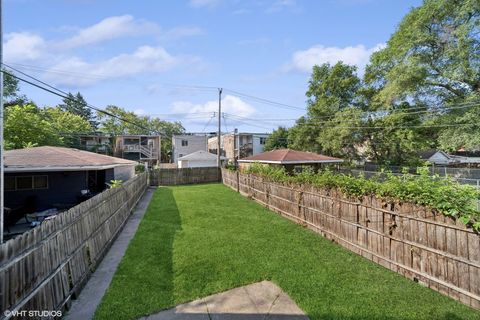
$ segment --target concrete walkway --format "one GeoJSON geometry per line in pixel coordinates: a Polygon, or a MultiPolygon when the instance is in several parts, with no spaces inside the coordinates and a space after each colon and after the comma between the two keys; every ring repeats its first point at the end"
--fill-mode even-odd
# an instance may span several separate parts
{"type": "Polygon", "coordinates": [[[277,286],[268,280],[260,282],[234,289],[221,293],[213,295],[184,304],[178,306],[141,319],[145,320],[253,320],[308,320],[308,318],[301,309],[297,306],[293,300],[277,286]]]}
{"type": "Polygon", "coordinates": [[[81,320],[92,319],[95,311],[111,281],[119,263],[124,255],[130,241],[136,233],[138,226],[144,215],[156,188],[148,188],[142,198],[139,202],[117,238],[100,264],[91,277],[86,285],[81,292],[77,300],[72,300],[71,308],[64,318],[74,320],[78,319],[81,320]]]}

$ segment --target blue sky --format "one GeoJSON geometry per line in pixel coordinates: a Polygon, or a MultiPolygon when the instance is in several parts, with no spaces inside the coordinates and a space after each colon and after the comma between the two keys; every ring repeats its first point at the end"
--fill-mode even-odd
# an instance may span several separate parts
{"type": "MultiPolygon", "coordinates": [[[[292,108],[284,108],[261,102],[248,96],[271,100],[299,108],[305,108],[305,93],[312,65],[341,60],[358,66],[361,73],[368,60],[369,55],[387,41],[404,15],[412,8],[421,4],[420,0],[192,0],[179,1],[57,0],[4,0],[4,62],[66,91],[81,92],[89,103],[102,108],[108,105],[116,105],[140,114],[155,115],[167,120],[180,120],[189,132],[215,131],[215,120],[209,121],[217,107],[218,99],[217,87],[225,87],[223,103],[226,123],[222,130],[231,131],[235,127],[242,131],[267,132],[282,124],[291,125],[294,120],[269,120],[274,119],[294,119],[302,115],[304,111],[292,108]],[[248,95],[240,96],[232,91],[248,95]]],[[[41,106],[59,104],[60,98],[22,84],[21,91],[41,106]]]]}

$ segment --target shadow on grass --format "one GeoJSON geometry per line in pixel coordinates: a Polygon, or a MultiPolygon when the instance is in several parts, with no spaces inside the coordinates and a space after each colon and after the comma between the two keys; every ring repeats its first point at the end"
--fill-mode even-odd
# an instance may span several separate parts
{"type": "Polygon", "coordinates": [[[176,201],[171,188],[167,187],[160,187],[157,191],[160,195],[155,199],[159,199],[152,205],[154,206],[145,220],[146,225],[144,232],[146,236],[150,236],[154,235],[155,239],[150,239],[151,243],[151,255],[155,258],[152,262],[156,264],[158,268],[156,274],[152,274],[152,281],[156,283],[157,288],[157,292],[161,297],[161,305],[167,307],[175,305],[174,288],[174,276],[173,253],[174,242],[176,234],[182,229],[181,225],[182,223],[176,201]]]}
{"type": "Polygon", "coordinates": [[[152,199],[146,213],[119,266],[108,290],[95,314],[94,319],[130,319],[156,312],[163,309],[167,309],[175,305],[174,287],[173,247],[176,234],[181,230],[181,218],[172,189],[165,187],[159,187],[152,199]],[[152,310],[152,306],[159,308],[152,310]],[[125,308],[126,304],[130,307],[125,308]]]}

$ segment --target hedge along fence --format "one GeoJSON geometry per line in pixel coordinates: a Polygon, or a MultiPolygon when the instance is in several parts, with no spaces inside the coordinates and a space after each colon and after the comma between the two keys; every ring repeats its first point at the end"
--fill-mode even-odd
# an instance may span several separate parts
{"type": "Polygon", "coordinates": [[[132,210],[144,193],[148,185],[147,174],[143,173],[131,179],[119,187],[107,190],[96,196],[58,215],[54,219],[43,222],[40,226],[4,243],[0,247],[0,317],[5,317],[4,310],[64,310],[69,304],[71,298],[78,294],[91,273],[98,265],[118,233],[122,228],[132,210]]]}
{"type": "Polygon", "coordinates": [[[219,167],[197,167],[195,168],[165,168],[155,169],[151,171],[150,180],[152,186],[167,185],[178,185],[193,184],[215,182],[221,182],[221,173],[219,167]]]}
{"type": "Polygon", "coordinates": [[[224,184],[255,200],[270,209],[321,234],[327,238],[360,255],[381,265],[477,309],[480,309],[480,235],[461,223],[427,208],[409,203],[388,202],[378,199],[374,196],[365,196],[359,200],[345,195],[338,191],[322,189],[307,185],[284,184],[270,181],[254,175],[223,170],[222,175],[224,184]]]}

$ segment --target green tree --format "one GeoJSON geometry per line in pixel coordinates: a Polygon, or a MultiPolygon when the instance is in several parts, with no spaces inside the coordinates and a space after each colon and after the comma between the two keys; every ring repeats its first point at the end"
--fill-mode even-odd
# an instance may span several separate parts
{"type": "Polygon", "coordinates": [[[88,121],[93,129],[96,130],[98,126],[98,122],[96,121],[95,114],[92,109],[88,107],[88,104],[80,93],[81,92],[77,92],[75,96],[72,93],[68,93],[67,97],[63,99],[63,103],[58,105],[59,108],[64,111],[81,116],[84,119],[88,121]]]}
{"type": "Polygon", "coordinates": [[[447,0],[425,0],[422,6],[414,9],[404,17],[398,28],[388,42],[385,48],[373,54],[369,65],[366,71],[365,79],[368,84],[378,89],[377,100],[383,104],[391,105],[397,102],[419,100],[426,102],[445,103],[464,101],[470,95],[480,95],[480,40],[479,36],[480,28],[480,2],[475,0],[471,1],[447,0]]]}
{"type": "Polygon", "coordinates": [[[268,137],[264,146],[264,151],[270,151],[272,150],[288,148],[288,131],[285,127],[279,126],[276,130],[275,129],[269,137],[268,137]]]}
{"type": "Polygon", "coordinates": [[[92,124],[79,115],[63,111],[57,107],[47,108],[44,111],[44,118],[49,122],[54,134],[60,135],[57,144],[58,145],[69,147],[78,147],[79,143],[79,139],[78,135],[81,134],[90,133],[92,130],[92,124]]]}
{"type": "Polygon", "coordinates": [[[383,113],[375,123],[389,127],[376,134],[369,132],[365,138],[370,144],[370,153],[375,160],[382,162],[388,161],[401,162],[399,147],[395,144],[402,144],[403,156],[409,160],[414,148],[440,147],[452,151],[462,147],[469,149],[480,149],[480,127],[474,124],[478,118],[478,103],[456,109],[459,103],[474,102],[480,99],[480,15],[480,1],[440,0],[425,0],[420,7],[412,9],[403,19],[398,28],[387,43],[385,48],[373,54],[364,76],[365,87],[360,91],[367,101],[367,109],[371,111],[388,109],[393,111],[383,113]],[[412,124],[426,127],[431,124],[440,125],[435,131],[431,128],[404,128],[412,124]],[[408,118],[390,113],[399,110],[412,113],[408,118]],[[401,143],[393,141],[402,138],[401,143]]]}
{"type": "Polygon", "coordinates": [[[306,94],[308,98],[308,107],[306,115],[298,119],[296,123],[289,131],[289,145],[295,149],[310,151],[351,158],[355,158],[354,145],[360,138],[355,128],[361,122],[361,102],[359,93],[362,83],[356,73],[356,67],[347,65],[342,62],[338,62],[333,66],[327,63],[320,66],[314,66],[306,94]]]}
{"type": "Polygon", "coordinates": [[[31,104],[28,104],[23,106],[17,105],[6,108],[4,116],[4,127],[5,145],[7,149],[15,149],[33,146],[41,146],[45,145],[58,146],[71,146],[73,139],[78,132],[87,132],[91,130],[90,124],[81,117],[67,112],[64,112],[57,108],[51,108],[43,109],[31,104]]]}
{"type": "Polygon", "coordinates": [[[22,105],[26,104],[28,100],[26,96],[19,93],[19,80],[14,77],[9,71],[3,70],[3,82],[4,86],[3,88],[4,106],[7,107],[13,105],[18,105],[16,104],[22,105]]]}

